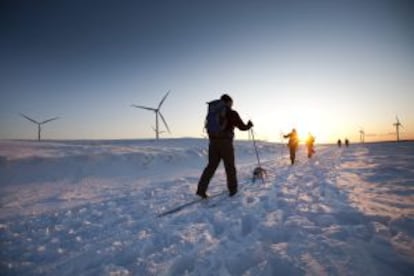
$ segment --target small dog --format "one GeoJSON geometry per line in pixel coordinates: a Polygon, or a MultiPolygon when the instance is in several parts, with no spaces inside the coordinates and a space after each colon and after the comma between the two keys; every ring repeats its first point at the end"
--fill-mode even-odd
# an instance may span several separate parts
{"type": "Polygon", "coordinates": [[[264,179],[267,175],[266,170],[260,167],[256,167],[253,172],[253,176],[252,180],[254,184],[255,183],[256,179],[262,179],[264,182],[264,179]]]}

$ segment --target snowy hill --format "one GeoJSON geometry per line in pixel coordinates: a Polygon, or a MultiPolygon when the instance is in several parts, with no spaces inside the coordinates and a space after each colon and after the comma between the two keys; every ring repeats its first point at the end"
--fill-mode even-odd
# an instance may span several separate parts
{"type": "MultiPolygon", "coordinates": [[[[235,148],[240,192],[234,197],[223,196],[190,206],[176,213],[161,217],[156,215],[186,202],[194,200],[197,181],[206,163],[208,141],[200,139],[172,139],[158,141],[53,141],[46,142],[0,141],[0,275],[268,275],[413,275],[414,264],[414,143],[352,145],[348,148],[338,148],[332,145],[317,146],[315,158],[307,159],[304,150],[300,149],[298,163],[291,167],[285,146],[262,142],[258,143],[262,165],[268,172],[266,183],[251,181],[252,171],[258,165],[252,142],[237,140],[235,148]]],[[[225,191],[225,174],[221,165],[209,186],[208,194],[225,191]]]]}

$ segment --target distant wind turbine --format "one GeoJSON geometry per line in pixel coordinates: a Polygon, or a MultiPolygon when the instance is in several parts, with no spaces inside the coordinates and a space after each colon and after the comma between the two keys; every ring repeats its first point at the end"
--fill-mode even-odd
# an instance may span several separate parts
{"type": "Polygon", "coordinates": [[[43,122],[39,122],[27,116],[22,113],[20,113],[20,115],[33,123],[38,125],[38,141],[42,140],[41,139],[41,127],[42,125],[54,120],[58,119],[60,117],[56,117],[42,121],[43,122]]]}
{"type": "Polygon", "coordinates": [[[397,142],[401,141],[400,140],[399,129],[399,127],[403,127],[403,126],[400,122],[398,116],[396,116],[396,122],[393,124],[396,128],[397,142]]]}
{"type": "Polygon", "coordinates": [[[155,124],[156,124],[155,128],[156,140],[159,140],[159,135],[162,131],[159,130],[159,118],[160,116],[168,132],[170,133],[170,130],[166,121],[164,117],[160,111],[160,109],[163,103],[170,92],[170,89],[162,99],[159,104],[157,108],[148,107],[144,106],[136,105],[131,105],[132,107],[139,108],[152,111],[155,112],[155,124]]]}
{"type": "Polygon", "coordinates": [[[360,128],[359,134],[360,132],[360,142],[363,143],[365,142],[365,132],[363,128],[360,128]]]}

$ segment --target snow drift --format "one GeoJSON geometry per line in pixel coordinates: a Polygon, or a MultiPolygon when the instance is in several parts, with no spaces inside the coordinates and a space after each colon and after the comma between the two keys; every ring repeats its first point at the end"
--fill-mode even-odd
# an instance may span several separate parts
{"type": "MultiPolygon", "coordinates": [[[[411,275],[414,270],[414,143],[388,143],[352,145],[348,148],[339,148],[333,145],[317,146],[315,158],[307,159],[303,148],[299,149],[299,162],[291,167],[285,146],[271,143],[258,142],[260,157],[268,175],[265,183],[251,181],[252,172],[257,163],[252,142],[235,141],[239,186],[239,193],[231,198],[224,196],[194,205],[162,218],[156,217],[159,213],[196,198],[195,192],[198,179],[206,163],[208,141],[200,139],[172,139],[158,141],[50,141],[46,142],[0,141],[0,270],[3,275],[239,275],[411,275]]],[[[210,184],[208,193],[212,194],[226,189],[224,172],[221,166],[210,184]]]]}

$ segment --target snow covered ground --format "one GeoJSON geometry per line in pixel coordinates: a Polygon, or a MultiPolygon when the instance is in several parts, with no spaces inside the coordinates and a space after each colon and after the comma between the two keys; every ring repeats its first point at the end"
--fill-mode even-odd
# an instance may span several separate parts
{"type": "MultiPolygon", "coordinates": [[[[172,139],[158,141],[58,141],[48,142],[14,141],[0,141],[0,275],[289,275],[414,275],[414,143],[387,143],[352,145],[348,148],[339,148],[333,145],[317,146],[315,158],[307,159],[303,147],[299,151],[297,164],[290,166],[285,146],[262,142],[258,143],[262,166],[269,172],[265,183],[251,181],[252,172],[257,163],[252,142],[236,141],[236,155],[240,192],[234,197],[217,197],[163,217],[156,217],[162,212],[196,198],[194,194],[199,176],[206,163],[207,139],[172,139]]],[[[221,165],[210,185],[208,194],[225,191],[225,174],[221,165]]]]}

